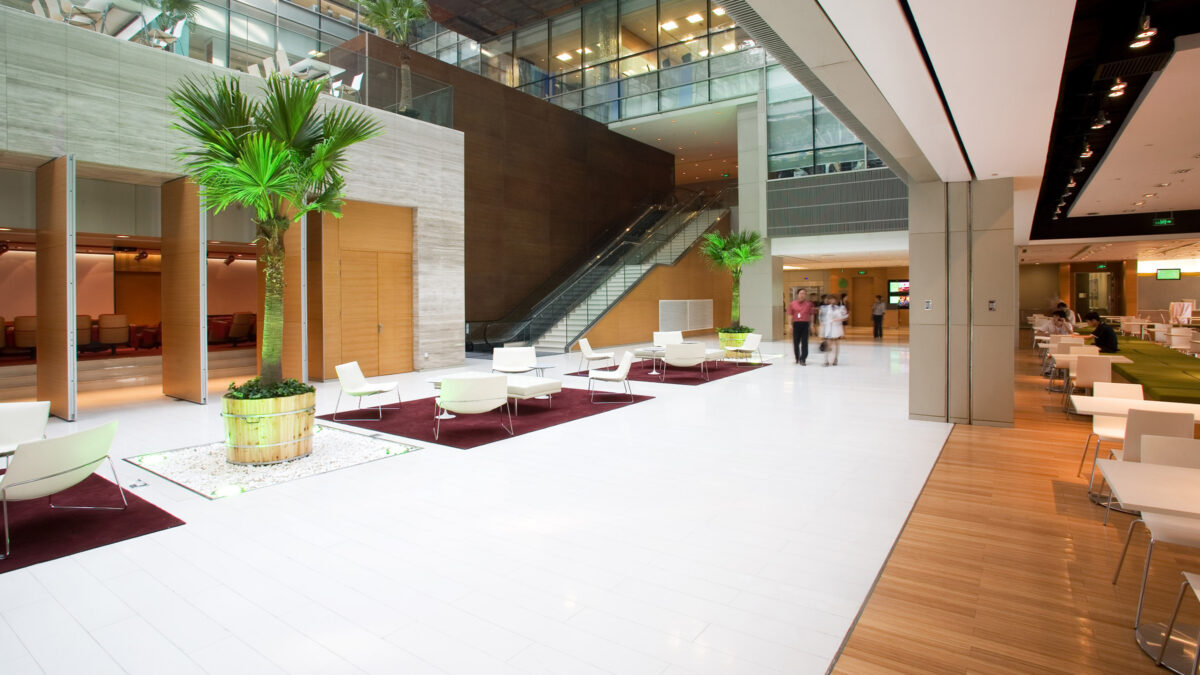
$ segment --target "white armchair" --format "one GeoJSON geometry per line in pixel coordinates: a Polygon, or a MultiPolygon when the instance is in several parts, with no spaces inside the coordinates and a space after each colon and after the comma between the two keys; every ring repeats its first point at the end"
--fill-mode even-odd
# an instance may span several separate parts
{"type": "Polygon", "coordinates": [[[616,363],[615,352],[597,352],[593,351],[587,338],[583,338],[578,341],[581,354],[581,358],[579,368],[582,370],[585,360],[590,370],[592,361],[612,360],[614,364],[616,363]]]}
{"type": "Polygon", "coordinates": [[[670,344],[665,346],[663,358],[663,369],[659,379],[665,381],[668,366],[673,366],[679,368],[688,368],[699,366],[702,378],[708,380],[706,347],[703,343],[694,342],[690,343],[670,344]]]}
{"type": "Polygon", "coordinates": [[[595,382],[622,383],[625,392],[629,397],[627,401],[631,402],[634,400],[630,385],[627,379],[634,356],[632,352],[625,352],[616,370],[589,370],[588,375],[589,381],[588,388],[592,403],[615,403],[626,402],[620,399],[611,401],[596,401],[595,397],[596,393],[594,386],[595,382]]]}
{"type": "Polygon", "coordinates": [[[124,510],[128,504],[109,454],[117,426],[116,421],[106,425],[57,438],[22,443],[18,446],[4,475],[0,477],[0,507],[3,511],[4,553],[0,559],[8,558],[11,554],[8,522],[8,503],[49,497],[50,509],[124,510]],[[53,504],[53,496],[83,482],[105,461],[109,463],[123,506],[63,506],[53,504]]]}
{"type": "Polygon", "coordinates": [[[440,394],[435,401],[435,441],[439,438],[441,421],[445,417],[442,412],[450,412],[458,414],[483,414],[504,406],[508,419],[508,426],[501,420],[501,426],[510,436],[514,434],[511,411],[509,406],[507,376],[503,375],[490,375],[481,377],[447,377],[441,380],[440,394]]]}
{"type": "Polygon", "coordinates": [[[663,348],[669,344],[679,344],[683,342],[683,338],[682,331],[655,331],[652,336],[653,347],[635,349],[633,356],[640,359],[650,359],[654,361],[663,355],[663,348]]]}
{"type": "Polygon", "coordinates": [[[361,407],[361,398],[395,391],[397,402],[401,402],[398,390],[399,383],[394,381],[374,382],[368,382],[365,378],[358,363],[355,361],[335,366],[340,386],[338,399],[333,416],[333,421],[373,421],[382,419],[382,404],[377,404],[377,418],[338,418],[337,414],[343,394],[358,398],[361,407]]]}
{"type": "Polygon", "coordinates": [[[11,456],[20,443],[43,439],[49,415],[50,401],[38,401],[36,402],[22,402],[0,403],[0,456],[11,456]]]}
{"type": "Polygon", "coordinates": [[[739,359],[748,359],[756,354],[760,363],[763,359],[760,347],[762,338],[762,334],[754,333],[746,334],[742,346],[727,348],[727,351],[732,353],[739,359]]]}
{"type": "Polygon", "coordinates": [[[528,372],[536,368],[536,352],[534,347],[513,347],[509,348],[497,348],[493,350],[492,367],[493,372],[516,374],[528,372]]]}

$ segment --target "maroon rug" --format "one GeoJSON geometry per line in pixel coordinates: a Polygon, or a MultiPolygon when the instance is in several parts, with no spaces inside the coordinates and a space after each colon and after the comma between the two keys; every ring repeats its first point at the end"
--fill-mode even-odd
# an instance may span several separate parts
{"type": "MultiPolygon", "coordinates": [[[[501,426],[502,421],[507,425],[508,418],[502,409],[483,414],[459,415],[453,419],[442,420],[439,440],[434,440],[434,397],[384,406],[383,419],[378,421],[338,422],[344,424],[411,439],[466,449],[506,439],[511,437],[501,426]]],[[[616,392],[617,385],[606,384],[605,388],[597,393],[597,401],[620,401],[608,404],[592,403],[588,390],[565,388],[550,401],[543,399],[520,400],[517,414],[512,418],[515,437],[521,435],[652,399],[652,396],[636,395],[631,403],[624,392],[616,392]]],[[[339,416],[369,416],[375,414],[375,408],[367,408],[358,413],[353,411],[339,412],[339,416]]],[[[318,419],[332,421],[332,415],[320,415],[318,419]]]]}
{"type": "MultiPolygon", "coordinates": [[[[738,365],[731,363],[724,363],[715,367],[710,364],[708,371],[709,379],[705,380],[701,374],[699,367],[687,368],[667,367],[665,380],[661,379],[661,363],[659,373],[652,376],[650,366],[647,361],[644,366],[635,362],[630,371],[628,377],[630,381],[687,385],[695,386],[768,366],[769,364],[738,365]]],[[[587,377],[588,371],[579,371],[566,374],[570,376],[587,377]]],[[[614,370],[615,367],[609,366],[598,370],[614,370]]]]}
{"type": "MultiPolygon", "coordinates": [[[[50,508],[46,499],[10,502],[8,508],[11,556],[0,561],[0,573],[7,572],[184,524],[182,520],[125,490],[128,507],[125,511],[98,511],[50,508]]],[[[94,473],[78,485],[53,497],[55,505],[121,506],[121,500],[114,483],[94,473]]],[[[0,554],[3,553],[2,531],[0,531],[0,554]]]]}

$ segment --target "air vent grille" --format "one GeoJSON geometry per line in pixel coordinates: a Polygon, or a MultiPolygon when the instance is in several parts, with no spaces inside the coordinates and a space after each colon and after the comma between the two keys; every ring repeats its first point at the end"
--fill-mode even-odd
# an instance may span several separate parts
{"type": "Polygon", "coordinates": [[[1094,79],[1096,81],[1112,79],[1119,77],[1125,78],[1152,73],[1164,69],[1171,56],[1171,51],[1155,54],[1148,54],[1124,60],[1102,64],[1097,69],[1094,79]]]}

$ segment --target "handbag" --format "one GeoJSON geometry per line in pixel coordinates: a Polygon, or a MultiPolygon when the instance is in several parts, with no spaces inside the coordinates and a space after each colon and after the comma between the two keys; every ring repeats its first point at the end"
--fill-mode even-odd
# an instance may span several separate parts
{"type": "Polygon", "coordinates": [[[829,347],[828,340],[822,340],[819,347],[819,351],[824,352],[829,351],[829,347]]]}

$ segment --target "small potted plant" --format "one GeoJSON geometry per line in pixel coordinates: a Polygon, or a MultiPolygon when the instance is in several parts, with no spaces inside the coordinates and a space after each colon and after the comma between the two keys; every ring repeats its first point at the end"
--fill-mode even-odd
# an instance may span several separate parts
{"type": "Polygon", "coordinates": [[[731,321],[729,326],[717,329],[720,342],[723,348],[740,347],[744,341],[747,334],[753,333],[754,329],[742,326],[740,322],[740,280],[744,266],[764,258],[765,245],[760,234],[756,232],[740,232],[725,236],[718,232],[703,234],[705,240],[701,246],[701,253],[714,267],[729,271],[732,278],[731,313],[731,321]]]}
{"type": "Polygon", "coordinates": [[[328,112],[316,109],[324,82],[306,81],[274,74],[266,80],[261,101],[244,94],[236,77],[214,77],[210,80],[185,80],[168,95],[180,119],[174,126],[194,143],[178,154],[188,176],[204,189],[205,206],[218,212],[237,203],[254,212],[257,250],[264,270],[264,304],[259,377],[231,387],[222,399],[222,414],[226,421],[227,461],[242,464],[266,464],[294,459],[311,453],[315,390],[303,382],[282,379],[284,260],[284,232],[309,211],[340,215],[344,190],[345,150],[350,146],[380,134],[380,126],[361,110],[343,106],[328,112]]]}

